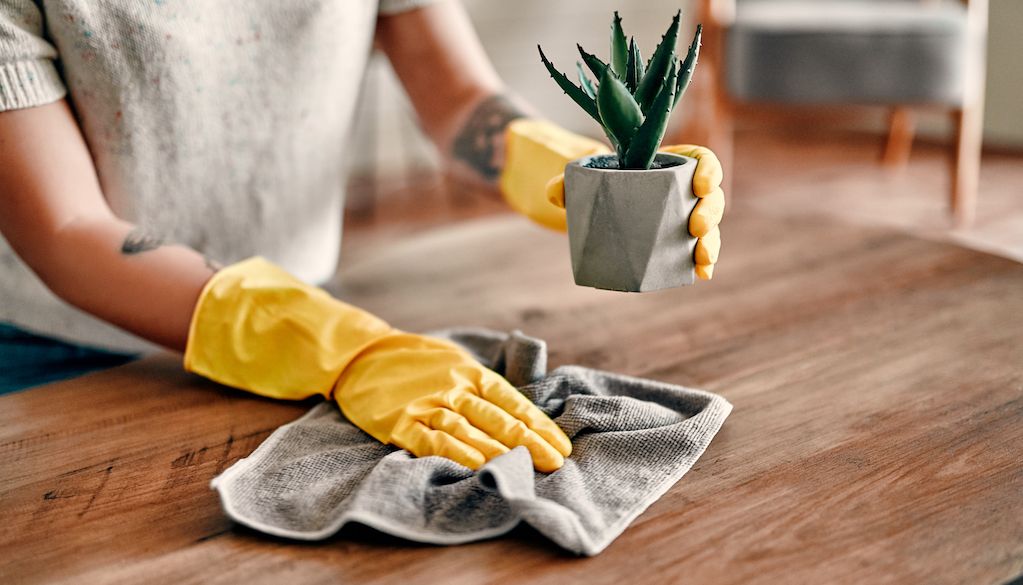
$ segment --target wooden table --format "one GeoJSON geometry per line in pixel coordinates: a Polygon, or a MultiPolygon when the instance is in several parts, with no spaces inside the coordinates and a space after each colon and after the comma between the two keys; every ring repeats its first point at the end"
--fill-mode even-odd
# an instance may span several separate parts
{"type": "Polygon", "coordinates": [[[734,213],[727,222],[723,262],[713,283],[652,294],[629,295],[578,288],[571,283],[565,240],[510,217],[482,220],[359,253],[349,261],[340,295],[412,331],[465,323],[522,330],[549,340],[553,365],[575,363],[712,390],[726,396],[736,408],[699,463],[600,556],[588,559],[569,557],[526,528],[494,541],[447,548],[411,544],[353,527],[325,544],[295,544],[231,526],[208,481],[256,447],[274,428],[300,415],[309,404],[281,404],[225,389],[180,372],[174,356],[158,356],[111,371],[0,398],[0,583],[102,583],[553,583],[1001,583],[1023,572],[1023,265],[986,254],[898,234],[807,219],[776,223],[734,213]]]}

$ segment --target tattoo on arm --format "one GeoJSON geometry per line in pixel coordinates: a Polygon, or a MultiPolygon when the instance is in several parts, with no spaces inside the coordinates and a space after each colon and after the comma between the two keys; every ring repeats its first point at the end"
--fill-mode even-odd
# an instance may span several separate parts
{"type": "MultiPolygon", "coordinates": [[[[163,238],[148,232],[142,228],[136,227],[129,232],[122,243],[121,250],[122,254],[127,255],[133,255],[156,249],[164,245],[165,242],[163,238]]],[[[217,272],[223,268],[222,264],[214,260],[210,256],[203,254],[204,264],[213,272],[217,272]]]]}
{"type": "Polygon", "coordinates": [[[453,150],[454,157],[467,163],[486,180],[497,180],[503,165],[504,149],[504,131],[508,124],[515,119],[525,117],[526,114],[512,103],[508,96],[501,94],[494,94],[481,102],[475,109],[454,141],[453,150]]]}
{"type": "Polygon", "coordinates": [[[207,255],[204,255],[203,258],[204,258],[206,267],[210,269],[214,272],[220,271],[223,267],[223,265],[215,260],[214,260],[207,255]]]}
{"type": "Polygon", "coordinates": [[[147,232],[143,228],[136,227],[126,236],[122,244],[121,251],[123,255],[133,255],[152,250],[164,245],[163,239],[158,236],[147,232]]]}

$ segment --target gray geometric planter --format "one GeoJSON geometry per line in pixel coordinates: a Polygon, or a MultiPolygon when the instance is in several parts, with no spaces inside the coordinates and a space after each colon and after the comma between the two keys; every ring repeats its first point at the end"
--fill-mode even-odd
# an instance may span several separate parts
{"type": "Polygon", "coordinates": [[[597,155],[573,161],[567,165],[565,173],[565,197],[573,272],[577,285],[617,291],[642,292],[689,285],[695,281],[694,254],[696,239],[688,233],[688,219],[698,200],[692,193],[692,181],[697,159],[659,152],[654,161],[665,167],[646,170],[619,170],[615,168],[594,168],[611,164],[615,155],[597,155]]]}

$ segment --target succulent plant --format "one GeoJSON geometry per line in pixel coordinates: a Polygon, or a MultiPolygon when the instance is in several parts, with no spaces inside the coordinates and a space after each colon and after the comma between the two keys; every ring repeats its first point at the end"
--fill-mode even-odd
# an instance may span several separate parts
{"type": "Polygon", "coordinates": [[[611,26],[610,61],[605,62],[577,45],[582,61],[577,63],[579,86],[557,69],[538,46],[542,62],[561,89],[601,125],[616,151],[620,169],[648,169],[663,138],[669,117],[690,83],[697,62],[703,25],[698,25],[685,59],[678,60],[675,49],[679,32],[681,10],[676,14],[649,61],[645,63],[633,37],[627,43],[621,18],[616,10],[611,26]],[[591,81],[584,70],[584,64],[598,81],[591,81]]]}

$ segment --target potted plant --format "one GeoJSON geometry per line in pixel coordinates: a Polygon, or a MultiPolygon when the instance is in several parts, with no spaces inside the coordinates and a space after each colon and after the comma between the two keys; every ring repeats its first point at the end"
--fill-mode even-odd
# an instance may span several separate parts
{"type": "Polygon", "coordinates": [[[577,63],[578,85],[554,67],[539,47],[541,60],[560,88],[601,125],[614,150],[614,154],[595,155],[568,163],[565,172],[565,202],[573,270],[576,284],[604,289],[635,292],[649,291],[691,284],[695,281],[694,249],[697,241],[686,230],[689,216],[698,201],[691,190],[696,159],[658,152],[672,111],[689,85],[698,58],[702,26],[697,26],[695,36],[683,61],[675,56],[681,13],[676,14],[649,61],[645,63],[634,38],[627,40],[617,11],[611,24],[610,59],[607,63],[577,45],[582,61],[577,63]],[[588,77],[583,65],[595,76],[596,82],[588,77]]]}

